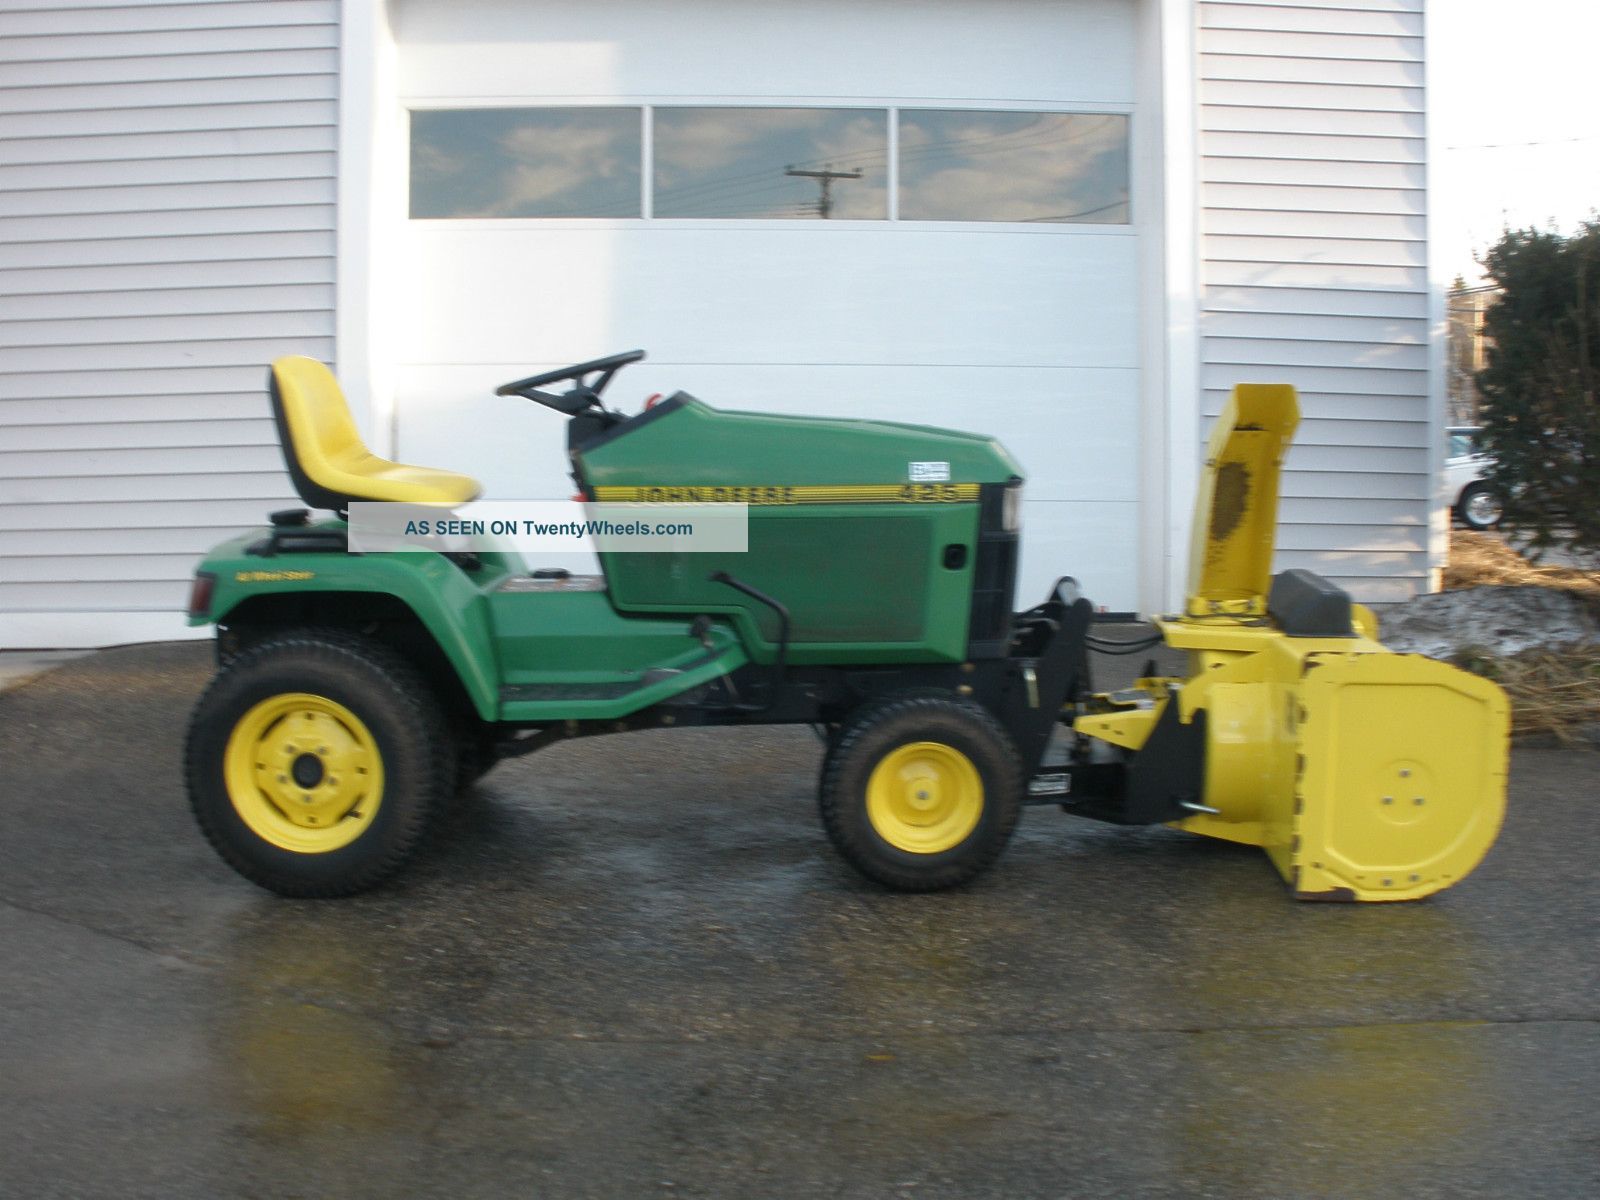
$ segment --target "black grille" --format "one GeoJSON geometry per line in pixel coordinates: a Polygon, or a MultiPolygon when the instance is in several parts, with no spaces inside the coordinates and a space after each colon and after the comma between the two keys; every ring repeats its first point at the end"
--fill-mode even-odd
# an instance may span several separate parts
{"type": "Polygon", "coordinates": [[[978,541],[975,559],[969,630],[968,657],[974,659],[1003,657],[1008,653],[1020,535],[1003,531],[1003,516],[1005,494],[1009,485],[985,484],[980,486],[980,511],[978,541]]]}

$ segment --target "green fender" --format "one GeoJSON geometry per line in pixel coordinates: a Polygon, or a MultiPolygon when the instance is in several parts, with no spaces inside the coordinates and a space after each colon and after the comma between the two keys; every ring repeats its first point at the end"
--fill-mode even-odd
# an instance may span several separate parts
{"type": "Polygon", "coordinates": [[[269,557],[247,554],[247,548],[268,536],[268,530],[256,530],[216,546],[197,569],[216,578],[208,613],[188,616],[190,626],[226,623],[228,615],[245,602],[269,595],[368,594],[390,596],[403,603],[428,631],[455,672],[479,716],[488,722],[498,719],[498,676],[486,597],[509,573],[496,555],[485,556],[484,566],[470,577],[441,555],[425,553],[280,553],[269,557]]]}

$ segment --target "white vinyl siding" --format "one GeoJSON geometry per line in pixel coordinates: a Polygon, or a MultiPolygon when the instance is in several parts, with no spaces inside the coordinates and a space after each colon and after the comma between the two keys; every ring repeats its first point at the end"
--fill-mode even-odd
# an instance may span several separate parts
{"type": "Polygon", "coordinates": [[[1276,568],[1316,569],[1367,601],[1400,600],[1427,588],[1431,472],[1429,280],[1427,275],[1422,0],[1356,0],[1265,4],[1211,0],[1198,5],[1203,417],[1215,417],[1234,382],[1290,382],[1300,389],[1302,424],[1284,476],[1276,568]]]}
{"type": "Polygon", "coordinates": [[[292,501],[263,388],[268,361],[287,352],[333,359],[339,0],[235,0],[164,3],[14,0],[0,12],[0,647],[98,644],[181,636],[188,578],[205,548],[292,501]]]}

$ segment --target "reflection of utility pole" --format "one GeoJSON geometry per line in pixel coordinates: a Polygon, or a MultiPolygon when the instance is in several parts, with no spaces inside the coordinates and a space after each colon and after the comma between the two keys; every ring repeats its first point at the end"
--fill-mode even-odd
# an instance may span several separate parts
{"type": "Polygon", "coordinates": [[[786,176],[812,178],[819,181],[820,189],[817,211],[820,218],[829,219],[833,207],[832,184],[835,179],[861,179],[862,171],[858,169],[854,171],[833,171],[830,164],[825,164],[825,168],[819,171],[797,169],[791,166],[785,169],[786,176]]]}

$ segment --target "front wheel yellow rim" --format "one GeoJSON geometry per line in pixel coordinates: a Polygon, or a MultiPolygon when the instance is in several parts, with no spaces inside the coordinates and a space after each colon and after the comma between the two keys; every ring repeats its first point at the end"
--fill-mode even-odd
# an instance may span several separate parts
{"type": "Polygon", "coordinates": [[[959,845],[974,831],[982,815],[984,803],[983,783],[977,769],[966,755],[946,744],[926,741],[904,744],[886,755],[873,770],[866,787],[867,813],[872,827],[887,844],[908,853],[937,854],[959,845]]]}
{"type": "Polygon", "coordinates": [[[351,844],[371,826],[382,800],[384,779],[381,756],[371,731],[350,709],[328,698],[306,693],[283,693],[258,702],[237,722],[224,749],[223,768],[228,797],[241,820],[261,839],[282,849],[303,854],[327,853],[351,844]]]}

